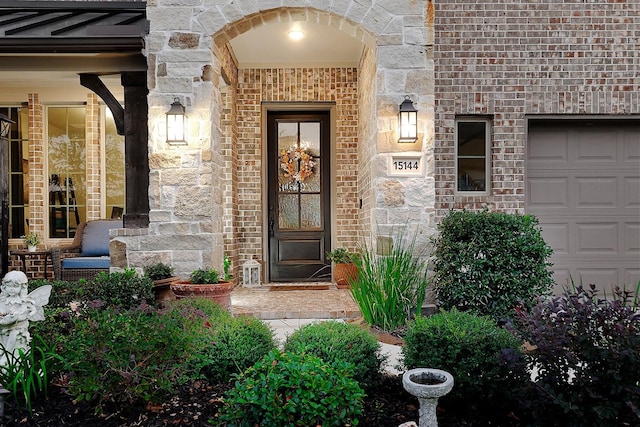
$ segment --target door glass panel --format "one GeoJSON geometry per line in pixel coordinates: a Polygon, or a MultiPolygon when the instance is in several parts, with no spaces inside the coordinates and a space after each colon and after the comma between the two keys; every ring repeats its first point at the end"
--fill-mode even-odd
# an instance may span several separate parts
{"type": "Polygon", "coordinates": [[[300,190],[304,193],[316,192],[320,192],[320,158],[314,158],[313,163],[314,161],[313,173],[309,176],[301,183],[300,190]]]}
{"type": "Polygon", "coordinates": [[[297,138],[298,134],[296,122],[278,122],[278,147],[279,151],[286,150],[297,147],[297,138]]]}
{"type": "Polygon", "coordinates": [[[295,229],[300,228],[299,217],[299,199],[297,194],[279,194],[279,229],[295,229]]]}
{"type": "Polygon", "coordinates": [[[300,146],[308,151],[312,156],[317,157],[320,155],[320,122],[301,122],[300,125],[300,146]]]}
{"type": "Polygon", "coordinates": [[[302,228],[321,228],[321,211],[320,194],[301,194],[301,224],[302,228]]]}

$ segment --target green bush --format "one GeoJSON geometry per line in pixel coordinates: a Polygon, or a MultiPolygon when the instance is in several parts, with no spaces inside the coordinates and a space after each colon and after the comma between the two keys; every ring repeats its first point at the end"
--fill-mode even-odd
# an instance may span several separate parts
{"type": "Polygon", "coordinates": [[[167,279],[173,277],[174,271],[173,267],[167,264],[160,262],[148,265],[143,268],[144,274],[152,280],[158,280],[167,279]]]}
{"type": "Polygon", "coordinates": [[[390,331],[404,326],[414,313],[420,313],[421,307],[424,300],[426,287],[428,283],[427,274],[427,265],[416,252],[415,239],[408,242],[404,241],[403,233],[396,233],[385,246],[377,249],[386,255],[378,255],[377,251],[373,248],[366,247],[361,250],[361,256],[354,259],[359,273],[356,279],[351,282],[351,292],[364,318],[370,325],[379,327],[386,331],[390,331]]]}
{"type": "Polygon", "coordinates": [[[65,360],[65,368],[69,375],[69,391],[76,399],[96,402],[98,411],[102,403],[111,402],[132,404],[163,399],[184,378],[185,370],[184,364],[189,357],[197,337],[189,336],[184,326],[184,322],[174,317],[163,315],[153,308],[148,306],[124,312],[114,308],[88,309],[72,318],[74,330],[63,343],[61,354],[65,360]]]}
{"type": "Polygon", "coordinates": [[[264,323],[257,319],[249,317],[234,318],[230,317],[215,327],[215,332],[211,335],[209,343],[204,343],[202,350],[195,355],[192,362],[194,371],[202,375],[209,380],[216,383],[227,382],[231,379],[232,374],[241,372],[253,365],[276,346],[271,329],[264,323]]]}
{"type": "Polygon", "coordinates": [[[100,300],[108,307],[118,307],[124,310],[136,307],[143,303],[154,304],[153,282],[149,277],[138,275],[134,269],[126,269],[122,272],[100,273],[88,286],[92,293],[86,296],[93,300],[100,300]]]}
{"type": "Polygon", "coordinates": [[[212,269],[198,269],[193,271],[190,275],[190,279],[191,283],[196,284],[215,284],[219,283],[219,273],[216,269],[210,268],[212,269]]]}
{"type": "Polygon", "coordinates": [[[268,354],[260,361],[237,377],[234,387],[225,395],[224,405],[219,414],[219,420],[222,425],[240,427],[267,426],[272,427],[307,426],[355,426],[359,423],[357,417],[362,414],[362,401],[364,393],[352,376],[351,365],[338,362],[331,364],[324,362],[319,358],[310,354],[283,353],[276,349],[268,354]]]}
{"type": "Polygon", "coordinates": [[[69,304],[74,301],[76,302],[81,301],[86,298],[92,298],[90,289],[90,283],[83,279],[75,282],[70,282],[58,280],[48,281],[44,279],[29,280],[29,292],[43,285],[51,285],[52,289],[49,301],[46,307],[53,308],[69,308],[69,304]]]}
{"type": "Polygon", "coordinates": [[[291,352],[306,352],[319,357],[326,362],[331,363],[338,361],[351,363],[354,367],[354,378],[364,386],[372,384],[381,370],[381,366],[386,358],[380,354],[380,345],[374,336],[369,332],[357,326],[334,321],[326,321],[307,325],[298,329],[288,337],[284,345],[284,350],[291,352]]]}
{"type": "Polygon", "coordinates": [[[487,315],[500,322],[513,316],[515,307],[522,303],[525,307],[532,307],[538,296],[548,294],[553,285],[548,259],[552,252],[541,237],[537,219],[533,216],[490,212],[486,210],[480,212],[452,211],[438,224],[439,234],[434,240],[435,251],[434,282],[438,304],[444,309],[448,310],[454,307],[463,311],[473,311],[481,315],[487,315]]]}
{"type": "Polygon", "coordinates": [[[513,334],[498,326],[491,318],[454,310],[440,313],[429,317],[420,317],[408,325],[404,346],[402,352],[404,365],[409,369],[418,368],[432,368],[445,370],[453,375],[455,383],[453,390],[442,399],[460,403],[472,412],[477,408],[494,404],[507,403],[511,390],[529,380],[523,365],[518,369],[509,364],[503,356],[509,354],[511,359],[517,357],[521,342],[513,334]]]}

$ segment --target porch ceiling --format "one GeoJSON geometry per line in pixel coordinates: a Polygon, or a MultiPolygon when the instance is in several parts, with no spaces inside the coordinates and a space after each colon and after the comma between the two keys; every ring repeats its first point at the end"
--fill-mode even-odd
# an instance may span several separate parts
{"type": "Polygon", "coordinates": [[[0,83],[2,87],[4,101],[24,100],[24,94],[36,87],[51,91],[53,96],[64,102],[64,96],[74,97],[72,88],[76,87],[79,94],[87,91],[80,86],[78,73],[98,73],[117,97],[121,98],[120,72],[146,70],[146,61],[141,52],[144,38],[148,31],[148,22],[146,18],[146,3],[141,1],[122,1],[108,2],[86,1],[0,1],[0,83]]]}

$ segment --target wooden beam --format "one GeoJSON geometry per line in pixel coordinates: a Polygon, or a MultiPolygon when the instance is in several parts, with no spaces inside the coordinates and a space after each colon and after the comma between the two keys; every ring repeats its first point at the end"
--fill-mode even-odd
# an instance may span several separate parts
{"type": "Polygon", "coordinates": [[[92,74],[80,73],[80,81],[81,85],[89,89],[98,95],[107,105],[111,111],[114,119],[118,135],[125,135],[124,109],[106,86],[100,79],[98,75],[92,74]]]}

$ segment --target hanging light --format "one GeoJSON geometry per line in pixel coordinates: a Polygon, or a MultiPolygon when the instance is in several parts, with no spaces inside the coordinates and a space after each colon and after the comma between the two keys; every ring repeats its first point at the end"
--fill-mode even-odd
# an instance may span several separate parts
{"type": "Polygon", "coordinates": [[[417,110],[414,106],[409,96],[407,95],[399,107],[399,115],[398,119],[399,125],[399,143],[412,143],[417,141],[417,110]]]}
{"type": "Polygon", "coordinates": [[[174,98],[174,101],[171,105],[170,110],[166,113],[167,137],[167,144],[174,146],[178,146],[187,145],[187,142],[185,138],[185,134],[187,127],[187,122],[185,112],[185,107],[180,102],[178,98],[174,98]]]}
{"type": "Polygon", "coordinates": [[[11,124],[16,123],[4,114],[0,113],[0,138],[7,139],[8,139],[10,134],[11,128],[11,124]]]}

